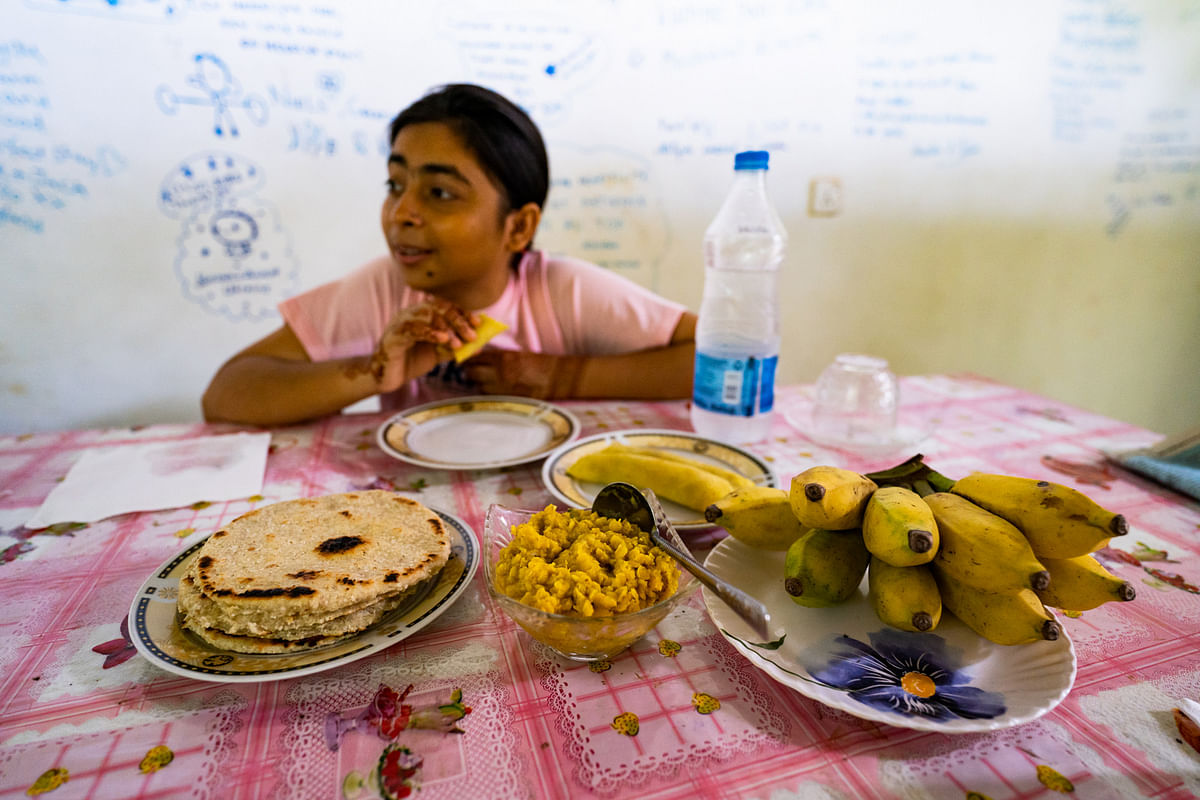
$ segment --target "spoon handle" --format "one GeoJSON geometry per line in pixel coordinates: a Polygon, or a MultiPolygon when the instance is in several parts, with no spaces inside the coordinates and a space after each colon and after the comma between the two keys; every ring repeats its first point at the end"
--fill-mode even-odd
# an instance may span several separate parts
{"type": "Polygon", "coordinates": [[[764,605],[744,591],[718,577],[689,555],[676,547],[668,537],[673,528],[653,491],[648,489],[643,490],[653,513],[656,530],[655,543],[669,553],[703,584],[753,628],[755,633],[765,642],[771,638],[769,615],[764,605]]]}

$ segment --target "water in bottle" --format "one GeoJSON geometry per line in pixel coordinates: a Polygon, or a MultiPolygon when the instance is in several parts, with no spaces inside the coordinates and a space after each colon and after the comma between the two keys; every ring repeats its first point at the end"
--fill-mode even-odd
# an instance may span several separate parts
{"type": "Polygon", "coordinates": [[[777,289],[778,268],[784,257],[787,235],[766,191],[767,151],[749,151],[736,154],[734,184],[704,236],[705,283],[696,332],[696,352],[691,420],[696,433],[733,444],[755,442],[766,438],[773,409],[775,374],[780,344],[777,289]]]}

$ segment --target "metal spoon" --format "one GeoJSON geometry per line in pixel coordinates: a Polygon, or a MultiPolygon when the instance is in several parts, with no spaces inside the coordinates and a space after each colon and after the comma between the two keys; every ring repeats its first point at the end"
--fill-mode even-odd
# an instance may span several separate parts
{"type": "Polygon", "coordinates": [[[705,586],[724,602],[752,627],[763,642],[771,639],[770,617],[764,605],[747,593],[718,577],[670,541],[667,536],[678,536],[651,489],[641,490],[629,483],[616,482],[605,485],[593,499],[592,510],[601,516],[626,520],[650,535],[652,542],[667,552],[679,562],[705,586]]]}

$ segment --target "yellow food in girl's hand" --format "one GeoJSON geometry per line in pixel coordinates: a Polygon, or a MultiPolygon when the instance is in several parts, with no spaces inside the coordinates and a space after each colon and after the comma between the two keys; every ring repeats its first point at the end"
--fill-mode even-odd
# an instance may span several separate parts
{"type": "Polygon", "coordinates": [[[507,325],[484,314],[480,314],[481,322],[479,326],[475,328],[476,338],[453,350],[453,355],[456,362],[461,363],[477,353],[483,348],[485,344],[497,335],[507,329],[507,325]]]}

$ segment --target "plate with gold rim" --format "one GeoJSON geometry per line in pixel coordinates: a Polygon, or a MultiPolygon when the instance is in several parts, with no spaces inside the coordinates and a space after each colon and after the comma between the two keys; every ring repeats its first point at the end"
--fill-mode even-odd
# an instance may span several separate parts
{"type": "Polygon", "coordinates": [[[949,733],[964,733],[997,730],[1029,722],[1054,709],[1070,693],[1076,674],[1076,654],[1065,629],[1056,640],[1004,646],[983,639],[946,611],[932,632],[910,633],[882,625],[867,598],[867,578],[849,600],[826,609],[798,606],[783,589],[786,553],[754,549],[730,537],[716,544],[704,563],[715,574],[748,592],[766,606],[774,628],[772,642],[759,643],[748,625],[722,601],[702,586],[704,603],[717,629],[742,656],[776,681],[826,705],[861,718],[899,727],[949,733]]]}
{"type": "Polygon", "coordinates": [[[467,588],[480,563],[480,540],[466,524],[454,516],[435,510],[444,523],[450,539],[451,555],[440,573],[411,595],[405,603],[362,632],[321,647],[286,654],[249,654],[215,648],[179,626],[176,604],[179,582],[208,536],[167,561],[146,580],[133,599],[129,613],[129,634],[137,651],[155,665],[171,673],[204,681],[254,683],[285,679],[321,672],[369,656],[415,634],[447,610],[467,588]]]}
{"type": "Polygon", "coordinates": [[[377,443],[382,450],[395,458],[420,466],[441,469],[484,469],[524,464],[544,458],[552,451],[579,436],[580,424],[574,415],[559,406],[527,397],[492,395],[482,395],[441,400],[408,408],[387,419],[377,430],[377,443]]]}
{"type": "MultiPolygon", "coordinates": [[[[548,456],[542,467],[543,482],[556,499],[570,507],[589,508],[601,484],[580,481],[568,474],[568,470],[579,458],[615,443],[638,447],[651,447],[733,471],[760,485],[776,487],[777,481],[773,471],[764,460],[750,451],[687,431],[664,429],[635,429],[600,433],[579,439],[560,447],[548,456]]],[[[688,508],[660,497],[664,512],[676,528],[684,531],[713,527],[698,510],[688,508]]]]}

